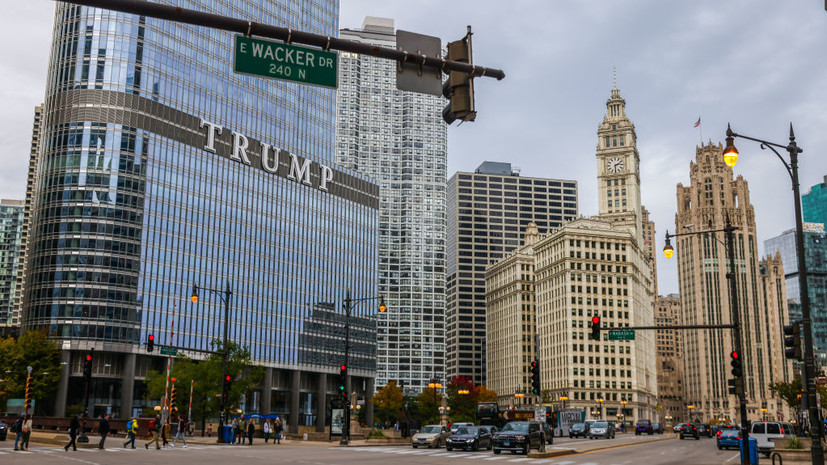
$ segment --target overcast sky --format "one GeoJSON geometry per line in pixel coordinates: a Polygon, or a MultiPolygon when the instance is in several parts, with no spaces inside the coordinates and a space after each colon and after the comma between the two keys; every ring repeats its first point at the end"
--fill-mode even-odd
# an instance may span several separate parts
{"type": "MultiPolygon", "coordinates": [[[[827,17],[822,0],[700,0],[679,2],[656,0],[551,0],[547,1],[439,0],[397,1],[341,0],[340,28],[360,28],[365,16],[394,18],[398,29],[440,37],[443,43],[461,38],[469,24],[473,28],[474,63],[506,71],[504,81],[487,78],[475,80],[477,121],[449,128],[448,174],[474,170],[482,161],[505,161],[521,168],[524,175],[577,180],[581,214],[597,214],[596,160],[597,126],[602,120],[612,85],[612,68],[617,67],[617,85],[627,103],[627,113],[636,127],[641,164],[643,202],[655,219],[659,251],[665,229],[674,230],[677,183],[689,183],[689,164],[700,141],[723,142],[727,121],[739,133],[786,145],[791,122],[801,148],[801,189],[804,194],[827,175],[827,17]],[[692,127],[700,116],[701,128],[692,127]]],[[[0,115],[0,198],[24,198],[33,107],[43,101],[54,5],[50,0],[6,2],[0,24],[0,89],[3,109],[0,115]]],[[[734,170],[749,182],[763,253],[763,241],[795,226],[790,178],[775,155],[748,141],[739,141],[741,157],[734,170]]],[[[677,292],[676,267],[658,255],[659,294],[677,292]]]]}

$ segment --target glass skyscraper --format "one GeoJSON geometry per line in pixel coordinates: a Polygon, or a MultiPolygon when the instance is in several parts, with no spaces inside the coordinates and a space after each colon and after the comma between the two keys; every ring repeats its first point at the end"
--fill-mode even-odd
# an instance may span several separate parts
{"type": "Polygon", "coordinates": [[[827,175],[822,183],[812,186],[808,192],[802,196],[802,205],[803,221],[809,223],[818,223],[827,224],[827,175]]]}
{"type": "MultiPolygon", "coordinates": [[[[40,146],[33,189],[24,325],[48,328],[62,343],[64,360],[70,366],[57,394],[55,415],[82,399],[81,359],[88,349],[96,347],[94,414],[109,410],[123,418],[144,407],[142,381],[147,371],[164,365],[162,359],[146,355],[141,344],[153,333],[158,345],[206,351],[224,333],[222,294],[202,290],[197,305],[189,300],[193,284],[205,289],[232,290],[228,340],[249,347],[254,363],[267,367],[264,384],[245,400],[246,412],[282,414],[292,432],[305,425],[323,431],[330,399],[336,396],[333,375],[344,360],[344,297],[349,290],[355,297],[377,296],[378,186],[364,177],[334,166],[334,90],[233,73],[234,37],[230,33],[133,15],[58,3],[56,13],[40,146]]],[[[337,35],[339,6],[337,0],[276,0],[266,1],[170,0],[162,3],[330,36],[337,35]]],[[[360,395],[372,395],[375,372],[375,341],[376,305],[355,305],[351,317],[350,374],[360,395]]]]}
{"type": "Polygon", "coordinates": [[[21,247],[24,213],[24,202],[20,200],[1,199],[0,204],[0,327],[18,325],[17,316],[14,311],[14,303],[18,290],[18,274],[19,264],[22,259],[21,247]]]}

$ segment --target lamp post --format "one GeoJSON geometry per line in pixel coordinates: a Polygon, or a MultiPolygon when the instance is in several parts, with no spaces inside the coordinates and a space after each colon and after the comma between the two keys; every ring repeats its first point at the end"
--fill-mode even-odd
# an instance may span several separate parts
{"type": "Polygon", "coordinates": [[[436,401],[437,393],[437,389],[442,388],[442,384],[439,381],[438,377],[434,376],[431,381],[428,385],[429,388],[433,389],[433,402],[435,406],[435,414],[436,412],[435,421],[435,425],[439,420],[439,407],[436,401]]]}
{"type": "Polygon", "coordinates": [[[196,304],[199,298],[198,294],[199,288],[213,293],[221,299],[225,306],[223,335],[222,372],[221,381],[222,385],[219,417],[218,442],[222,441],[224,424],[226,415],[227,387],[227,366],[229,357],[228,334],[229,312],[231,298],[233,294],[228,280],[225,289],[221,290],[209,288],[200,288],[196,284],[192,288],[191,301],[196,304]]]}
{"type": "Polygon", "coordinates": [[[807,267],[804,246],[803,224],[798,169],[798,154],[804,152],[796,143],[792,124],[790,124],[789,144],[785,145],[777,144],[739,134],[733,132],[728,124],[726,135],[726,146],[723,153],[725,163],[731,167],[735,165],[739,154],[733,142],[736,137],[760,143],[761,149],[770,149],[783,164],[791,179],[794,195],[794,201],[796,228],[796,247],[804,339],[804,371],[802,375],[802,384],[806,391],[812,440],[811,456],[813,465],[824,465],[824,448],[822,442],[822,427],[819,423],[819,410],[816,399],[817,394],[814,377],[816,372],[815,368],[807,267]],[[788,152],[790,159],[788,164],[775,148],[780,148],[788,152]]]}
{"type": "MultiPolygon", "coordinates": [[[[726,275],[729,281],[730,291],[730,317],[732,326],[733,350],[731,356],[735,359],[739,359],[742,367],[744,366],[740,323],[737,284],[736,286],[734,231],[740,228],[732,226],[728,214],[725,227],[721,229],[673,234],[666,231],[665,245],[663,251],[667,259],[671,258],[674,252],[669,238],[691,235],[697,235],[720,232],[724,232],[726,237],[725,245],[727,250],[729,270],[726,275]]],[[[749,445],[749,429],[743,371],[737,374],[733,368],[736,384],[735,393],[738,398],[741,422],[741,433],[744,443],[749,445]]],[[[744,454],[744,464],[750,464],[749,454],[744,454]]],[[[691,422],[691,409],[689,422],[691,422]]]]}
{"type": "MultiPolygon", "coordinates": [[[[364,297],[365,298],[352,299],[348,290],[344,304],[345,316],[345,341],[344,366],[346,371],[349,366],[349,320],[354,303],[363,301],[380,300],[379,312],[383,314],[386,310],[384,296],[364,297]]],[[[345,423],[345,429],[340,440],[340,445],[347,445],[350,437],[350,416],[345,423]]],[[[351,403],[350,401],[349,390],[345,389],[346,396],[344,408],[348,412],[350,411],[351,403]]]]}

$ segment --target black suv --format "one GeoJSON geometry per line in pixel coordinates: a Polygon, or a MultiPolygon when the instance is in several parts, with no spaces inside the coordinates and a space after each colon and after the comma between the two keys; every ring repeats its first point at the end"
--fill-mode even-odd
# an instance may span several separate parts
{"type": "Polygon", "coordinates": [[[710,438],[714,436],[710,425],[706,424],[697,424],[695,425],[699,431],[699,435],[705,436],[710,438]]]}
{"type": "Polygon", "coordinates": [[[644,434],[653,435],[653,429],[652,424],[650,420],[639,420],[636,425],[635,435],[639,435],[644,434]]]}
{"type": "Polygon", "coordinates": [[[589,432],[589,425],[585,423],[575,423],[569,430],[569,438],[580,437],[587,437],[589,432]]]}
{"type": "Polygon", "coordinates": [[[499,454],[504,450],[510,450],[513,454],[519,451],[527,455],[532,448],[536,449],[541,452],[545,451],[545,440],[540,422],[532,421],[515,421],[505,424],[502,429],[493,435],[493,450],[495,454],[499,454]]]}
{"type": "Polygon", "coordinates": [[[680,426],[680,439],[682,440],[686,437],[693,437],[697,440],[699,440],[700,436],[698,429],[694,424],[689,423],[685,423],[680,426]]]}
{"type": "Polygon", "coordinates": [[[664,432],[663,425],[659,423],[653,423],[653,432],[657,434],[663,434],[664,432]]]}

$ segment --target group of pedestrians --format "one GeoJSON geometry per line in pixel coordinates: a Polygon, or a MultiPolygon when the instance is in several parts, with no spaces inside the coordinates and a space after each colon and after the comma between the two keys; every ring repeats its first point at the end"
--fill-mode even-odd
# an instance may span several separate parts
{"type": "Polygon", "coordinates": [[[273,444],[280,444],[283,429],[280,418],[276,418],[272,425],[269,419],[265,419],[263,426],[263,432],[264,436],[265,444],[267,444],[271,433],[273,436],[273,444]]]}
{"type": "MultiPolygon", "coordinates": [[[[231,423],[231,444],[244,445],[246,440],[249,445],[253,445],[253,439],[255,431],[255,424],[252,420],[248,420],[242,415],[238,418],[234,418],[231,423]]],[[[262,426],[265,443],[268,443],[271,434],[273,438],[273,444],[280,444],[283,429],[279,418],[276,418],[272,425],[267,418],[262,426]]]]}
{"type": "Polygon", "coordinates": [[[17,420],[12,426],[12,432],[16,432],[16,437],[14,447],[14,451],[28,451],[30,435],[31,435],[32,423],[31,414],[27,414],[23,415],[20,415],[17,420]]]}

